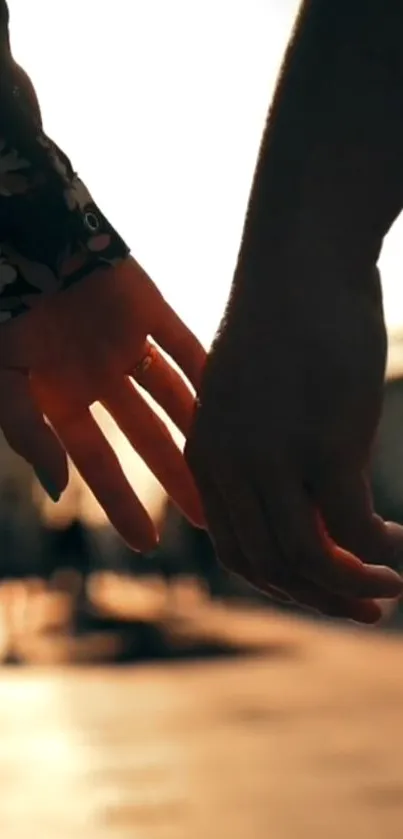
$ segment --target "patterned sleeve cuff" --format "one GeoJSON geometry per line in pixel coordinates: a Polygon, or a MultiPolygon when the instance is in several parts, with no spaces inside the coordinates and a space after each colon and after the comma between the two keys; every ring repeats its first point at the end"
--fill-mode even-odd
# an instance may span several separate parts
{"type": "Polygon", "coordinates": [[[64,153],[40,130],[34,141],[49,165],[40,167],[0,136],[0,323],[32,309],[44,295],[53,294],[69,287],[98,268],[113,265],[127,257],[130,250],[96,205],[86,187],[76,174],[64,153]]]}

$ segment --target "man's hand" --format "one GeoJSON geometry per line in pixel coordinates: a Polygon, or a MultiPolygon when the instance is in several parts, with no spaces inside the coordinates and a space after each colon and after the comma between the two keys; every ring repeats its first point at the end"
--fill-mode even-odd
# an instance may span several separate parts
{"type": "Polygon", "coordinates": [[[313,283],[295,280],[291,287],[273,295],[272,303],[263,308],[250,294],[232,302],[210,356],[200,394],[200,402],[185,453],[202,495],[209,528],[222,564],[271,596],[292,600],[329,615],[373,623],[382,615],[374,599],[398,597],[403,587],[400,576],[385,566],[398,567],[403,557],[403,527],[385,524],[373,511],[368,475],[370,454],[382,404],[386,341],[378,273],[376,269],[360,284],[360,278],[313,283]]]}

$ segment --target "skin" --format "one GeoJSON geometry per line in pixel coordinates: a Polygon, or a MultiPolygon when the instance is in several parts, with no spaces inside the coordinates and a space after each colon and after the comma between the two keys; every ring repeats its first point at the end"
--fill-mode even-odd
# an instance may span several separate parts
{"type": "Polygon", "coordinates": [[[334,4],[321,0],[306,0],[302,7],[286,56],[261,146],[231,296],[208,361],[186,455],[197,482],[218,556],[227,568],[273,596],[292,600],[326,614],[371,623],[381,616],[376,599],[400,595],[402,579],[387,566],[398,567],[403,557],[403,528],[383,522],[373,510],[369,479],[370,456],[382,406],[386,351],[386,335],[377,262],[384,237],[403,205],[403,61],[399,46],[403,23],[403,3],[392,0],[339,0],[334,4]]]}
{"type": "MultiPolygon", "coordinates": [[[[101,267],[66,291],[38,294],[31,310],[0,325],[0,426],[11,447],[31,464],[48,494],[56,501],[67,486],[69,456],[120,534],[134,550],[148,551],[156,545],[158,538],[155,526],[126,479],[114,452],[92,416],[90,408],[96,401],[101,402],[182,512],[197,526],[204,525],[204,516],[192,475],[167,427],[142,395],[139,385],[151,395],[183,434],[188,434],[194,406],[194,388],[199,386],[206,355],[199,342],[180,320],[142,268],[131,256],[109,267],[101,267]],[[152,363],[142,367],[142,360],[149,355],[152,363]]],[[[62,190],[45,151],[37,140],[41,125],[41,112],[34,88],[28,76],[13,60],[8,37],[8,16],[6,4],[0,0],[0,134],[6,136],[11,147],[23,150],[38,172],[44,173],[62,203],[62,190]]],[[[74,267],[67,262],[63,267],[65,278],[74,267]]]]}
{"type": "MultiPolygon", "coordinates": [[[[386,343],[377,262],[382,240],[402,205],[402,128],[399,62],[400,2],[343,0],[331,5],[323,0],[305,2],[284,65],[257,168],[230,302],[209,360],[200,393],[200,403],[187,447],[187,460],[197,480],[210,529],[222,562],[268,593],[335,615],[371,623],[380,617],[376,598],[395,597],[403,590],[400,576],[384,566],[398,564],[403,550],[402,529],[384,524],[373,512],[368,482],[370,452],[381,409],[386,343]]],[[[146,350],[149,335],[175,359],[193,386],[199,387],[205,354],[136,263],[130,259],[118,269],[93,276],[64,294],[45,300],[32,312],[0,330],[0,422],[12,446],[30,461],[48,470],[62,490],[67,479],[65,451],[71,456],[119,531],[133,547],[150,548],[157,536],[138,500],[131,495],[107,442],[100,437],[88,409],[95,399],[102,401],[190,519],[201,524],[203,517],[190,474],[161,426],[129,382],[146,350]],[[91,327],[84,312],[91,311],[91,327]]],[[[189,389],[160,355],[143,383],[186,434],[194,405],[189,389]]]]}
{"type": "Polygon", "coordinates": [[[0,425],[9,444],[37,470],[60,495],[68,481],[67,453],[71,458],[119,533],[133,549],[146,551],[155,546],[158,538],[154,525],[124,476],[116,456],[92,416],[89,408],[96,400],[103,404],[182,512],[197,526],[204,525],[204,516],[193,479],[181,453],[166,426],[145,400],[136,384],[141,384],[185,435],[189,430],[194,404],[193,388],[199,385],[205,358],[204,349],[169,306],[153,283],[132,257],[115,267],[97,271],[67,291],[43,299],[32,311],[2,325],[0,331],[0,425]],[[146,370],[138,369],[138,363],[152,346],[152,363],[146,370]],[[184,375],[171,365],[170,356],[184,375]]]}

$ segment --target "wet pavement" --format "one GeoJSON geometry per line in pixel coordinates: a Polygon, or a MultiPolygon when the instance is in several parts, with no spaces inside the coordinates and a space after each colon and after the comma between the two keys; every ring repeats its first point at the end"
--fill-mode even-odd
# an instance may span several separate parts
{"type": "Polygon", "coordinates": [[[233,614],[224,621],[228,633],[266,644],[266,652],[255,656],[121,668],[3,668],[0,677],[0,832],[3,839],[138,839],[312,839],[380,839],[401,839],[403,828],[403,640],[368,632],[354,633],[268,614],[233,614]]]}

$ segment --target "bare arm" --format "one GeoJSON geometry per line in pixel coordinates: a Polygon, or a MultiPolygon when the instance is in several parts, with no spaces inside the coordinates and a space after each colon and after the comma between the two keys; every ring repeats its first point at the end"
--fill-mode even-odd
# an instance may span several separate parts
{"type": "Polygon", "coordinates": [[[235,280],[235,290],[249,286],[257,296],[273,292],[267,273],[279,280],[278,270],[295,275],[295,257],[309,254],[309,270],[320,269],[324,258],[329,273],[329,257],[332,253],[345,276],[355,276],[378,258],[383,238],[401,209],[403,202],[403,55],[401,47],[403,32],[403,3],[399,0],[304,0],[284,61],[263,139],[249,204],[235,280]],[[290,273],[286,252],[293,262],[290,273]]]}
{"type": "Polygon", "coordinates": [[[403,0],[305,0],[285,60],[264,137],[252,190],[231,298],[208,360],[193,430],[187,445],[187,455],[199,485],[208,522],[219,557],[227,567],[274,597],[286,597],[327,614],[372,623],[381,616],[375,599],[402,595],[402,580],[383,566],[402,567],[403,528],[383,522],[375,513],[371,497],[369,463],[382,405],[386,342],[379,277],[376,265],[383,238],[403,204],[403,0]]]}

